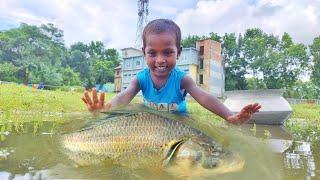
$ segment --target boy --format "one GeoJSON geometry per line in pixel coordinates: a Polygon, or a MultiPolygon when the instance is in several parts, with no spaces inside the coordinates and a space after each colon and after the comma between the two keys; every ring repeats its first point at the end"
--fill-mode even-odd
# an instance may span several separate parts
{"type": "Polygon", "coordinates": [[[180,45],[181,39],[181,32],[179,27],[173,21],[165,19],[156,19],[147,24],[143,31],[143,47],[142,49],[148,68],[141,71],[132,80],[129,87],[114,97],[110,102],[105,105],[104,102],[104,96],[103,92],[98,100],[97,94],[95,88],[92,92],[92,100],[87,91],[82,99],[85,103],[91,112],[99,110],[108,110],[113,107],[121,105],[127,105],[141,89],[144,99],[145,105],[154,106],[163,105],[167,106],[170,110],[183,115],[187,114],[185,97],[187,92],[201,105],[207,109],[223,118],[228,122],[236,124],[241,124],[249,120],[252,114],[259,111],[261,107],[258,103],[246,105],[239,113],[234,114],[217,99],[217,98],[198,87],[192,78],[188,76],[182,71],[175,67],[177,58],[180,56],[182,49],[180,45]]]}

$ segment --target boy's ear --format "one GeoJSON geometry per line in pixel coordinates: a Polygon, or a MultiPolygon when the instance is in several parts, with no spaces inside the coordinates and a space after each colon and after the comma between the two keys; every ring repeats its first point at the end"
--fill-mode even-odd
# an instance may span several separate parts
{"type": "Polygon", "coordinates": [[[142,47],[141,49],[143,53],[144,56],[145,54],[145,49],[142,47]]]}

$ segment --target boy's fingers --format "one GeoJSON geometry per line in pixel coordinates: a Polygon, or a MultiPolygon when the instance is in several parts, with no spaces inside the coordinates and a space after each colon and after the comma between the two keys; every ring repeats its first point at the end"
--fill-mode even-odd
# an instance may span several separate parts
{"type": "Polygon", "coordinates": [[[100,102],[99,102],[101,109],[104,105],[104,103],[105,95],[103,91],[100,95],[100,102]]]}
{"type": "Polygon", "coordinates": [[[81,98],[84,103],[87,104],[87,102],[85,98],[86,97],[83,97],[81,98]]]}
{"type": "Polygon", "coordinates": [[[85,95],[85,99],[87,103],[87,104],[91,105],[92,103],[91,99],[88,92],[86,91],[85,90],[84,97],[85,95]]]}
{"type": "Polygon", "coordinates": [[[248,104],[250,105],[246,105],[242,110],[246,112],[249,112],[252,108],[252,104],[248,104]]]}
{"type": "Polygon", "coordinates": [[[260,111],[258,110],[263,106],[259,105],[254,108],[255,112],[256,112],[260,111]]]}
{"type": "Polygon", "coordinates": [[[98,103],[98,99],[96,90],[97,89],[93,88],[92,93],[93,99],[93,103],[96,104],[98,103]]]}

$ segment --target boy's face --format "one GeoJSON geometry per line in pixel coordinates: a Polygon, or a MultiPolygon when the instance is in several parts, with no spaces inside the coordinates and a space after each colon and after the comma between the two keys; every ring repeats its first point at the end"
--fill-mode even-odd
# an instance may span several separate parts
{"type": "Polygon", "coordinates": [[[154,76],[161,77],[168,77],[170,73],[170,71],[174,68],[176,64],[176,60],[180,52],[177,48],[176,45],[176,40],[175,35],[168,33],[161,33],[159,34],[153,33],[146,35],[145,44],[145,50],[144,48],[145,57],[147,64],[151,71],[151,72],[154,76]]]}

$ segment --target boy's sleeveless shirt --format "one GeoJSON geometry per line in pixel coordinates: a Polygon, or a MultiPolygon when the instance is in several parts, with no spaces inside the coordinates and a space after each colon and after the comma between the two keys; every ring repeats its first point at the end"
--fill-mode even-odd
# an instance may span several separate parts
{"type": "Polygon", "coordinates": [[[186,74],[185,72],[176,67],[171,71],[171,72],[167,81],[165,85],[161,89],[157,90],[154,86],[153,82],[151,78],[150,70],[151,69],[147,68],[141,71],[137,75],[137,79],[144,98],[144,105],[160,111],[168,111],[184,115],[187,115],[187,107],[185,98],[186,94],[185,90],[182,92],[180,88],[180,84],[182,79],[186,74]]]}

